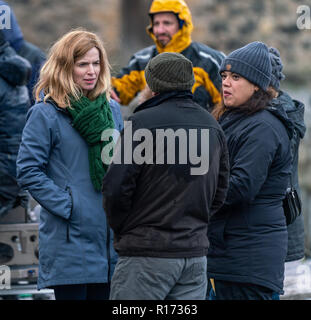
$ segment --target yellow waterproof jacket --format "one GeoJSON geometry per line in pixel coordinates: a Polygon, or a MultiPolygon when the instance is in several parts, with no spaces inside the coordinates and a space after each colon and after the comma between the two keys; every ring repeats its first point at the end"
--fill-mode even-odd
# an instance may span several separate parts
{"type": "Polygon", "coordinates": [[[191,38],[193,27],[191,14],[187,5],[183,0],[154,0],[150,8],[149,13],[151,19],[151,23],[147,28],[147,32],[156,44],[139,51],[132,56],[127,67],[123,68],[117,77],[112,77],[112,83],[123,105],[127,105],[146,85],[144,70],[149,60],[158,54],[164,52],[179,52],[192,61],[195,78],[195,82],[192,91],[194,95],[194,100],[205,108],[210,108],[221,101],[220,89],[221,85],[221,80],[218,72],[221,62],[224,57],[224,54],[201,43],[193,42],[191,38]],[[174,12],[179,19],[183,21],[182,27],[179,30],[172,38],[170,42],[164,47],[158,42],[152,31],[152,15],[160,12],[174,12]]]}

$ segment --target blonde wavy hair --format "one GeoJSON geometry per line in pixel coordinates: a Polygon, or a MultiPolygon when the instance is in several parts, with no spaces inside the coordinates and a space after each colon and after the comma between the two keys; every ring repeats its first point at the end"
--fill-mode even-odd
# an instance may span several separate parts
{"type": "Polygon", "coordinates": [[[69,32],[59,39],[50,49],[47,60],[41,70],[39,80],[35,88],[35,97],[37,102],[42,101],[41,95],[44,94],[44,103],[47,99],[52,98],[56,102],[59,107],[63,108],[70,107],[70,98],[79,99],[82,94],[82,89],[73,81],[73,70],[75,61],[85,55],[91,49],[95,47],[98,49],[100,58],[100,71],[96,85],[93,90],[89,92],[88,97],[92,101],[101,94],[105,93],[108,100],[110,99],[111,78],[110,67],[105,49],[103,43],[96,34],[79,28],[69,32]]]}

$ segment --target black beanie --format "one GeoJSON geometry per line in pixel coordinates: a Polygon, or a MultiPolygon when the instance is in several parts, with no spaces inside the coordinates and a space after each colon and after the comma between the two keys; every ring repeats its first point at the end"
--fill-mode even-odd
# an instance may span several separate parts
{"type": "Polygon", "coordinates": [[[271,66],[268,48],[264,43],[260,42],[252,42],[245,46],[234,51],[227,56],[223,61],[220,69],[220,73],[224,71],[229,71],[240,75],[264,90],[268,88],[270,81],[272,69],[271,66]]]}
{"type": "Polygon", "coordinates": [[[185,90],[191,90],[194,83],[194,79],[193,66],[191,61],[186,58],[181,54],[177,53],[166,52],[157,55],[149,61],[145,69],[145,77],[148,85],[153,92],[159,93],[167,91],[171,91],[176,90],[180,91],[185,90]]]}

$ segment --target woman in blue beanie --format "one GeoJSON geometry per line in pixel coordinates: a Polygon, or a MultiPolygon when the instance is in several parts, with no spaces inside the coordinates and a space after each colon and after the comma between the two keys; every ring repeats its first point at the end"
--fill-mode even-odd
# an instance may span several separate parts
{"type": "MultiPolygon", "coordinates": [[[[280,89],[280,82],[285,79],[285,75],[283,73],[283,64],[279,52],[276,48],[270,47],[269,50],[270,59],[272,67],[272,72],[269,90],[272,94],[273,98],[269,106],[279,109],[284,109],[288,116],[293,122],[294,128],[293,137],[291,140],[291,151],[293,160],[292,169],[292,174],[291,183],[300,195],[300,189],[298,177],[298,169],[299,147],[301,139],[303,139],[306,131],[306,126],[304,120],[304,113],[305,107],[302,102],[291,98],[288,93],[280,89]]],[[[303,258],[305,253],[304,238],[304,225],[303,216],[301,213],[292,224],[288,225],[288,249],[287,251],[286,262],[298,260],[303,258]]]]}
{"type": "Polygon", "coordinates": [[[224,205],[210,220],[208,235],[210,242],[210,246],[207,257],[207,270],[211,285],[209,299],[226,300],[272,300],[279,299],[279,295],[283,293],[284,265],[287,249],[287,229],[282,204],[291,168],[290,141],[292,134],[292,124],[283,110],[268,107],[271,96],[267,91],[271,77],[271,65],[267,46],[260,42],[253,42],[229,54],[222,64],[220,70],[222,81],[223,104],[213,110],[214,115],[221,125],[225,133],[228,145],[230,165],[230,178],[228,194],[224,205]]]}

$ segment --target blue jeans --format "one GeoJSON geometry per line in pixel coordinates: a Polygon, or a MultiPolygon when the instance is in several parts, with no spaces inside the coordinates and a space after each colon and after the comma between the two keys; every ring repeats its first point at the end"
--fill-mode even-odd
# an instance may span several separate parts
{"type": "Polygon", "coordinates": [[[207,298],[209,300],[280,300],[279,294],[271,289],[266,287],[254,284],[246,283],[242,283],[220,280],[214,280],[214,289],[211,283],[211,279],[209,279],[209,294],[207,298]]]}
{"type": "Polygon", "coordinates": [[[184,258],[166,258],[144,257],[129,257],[121,256],[118,260],[112,279],[110,297],[111,300],[199,300],[205,300],[207,287],[206,262],[206,257],[184,258]]]}
{"type": "Polygon", "coordinates": [[[57,300],[108,300],[110,291],[110,283],[96,283],[92,284],[87,284],[65,285],[53,286],[55,298],[57,300]]]}

